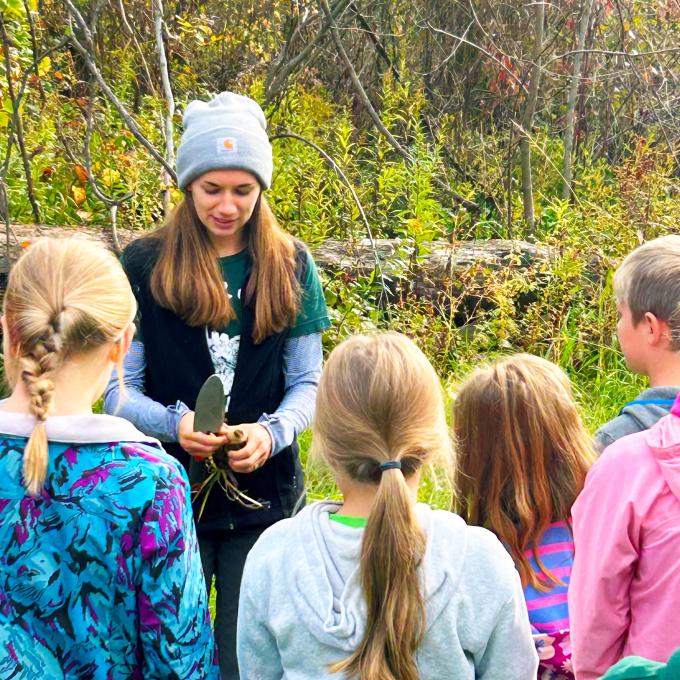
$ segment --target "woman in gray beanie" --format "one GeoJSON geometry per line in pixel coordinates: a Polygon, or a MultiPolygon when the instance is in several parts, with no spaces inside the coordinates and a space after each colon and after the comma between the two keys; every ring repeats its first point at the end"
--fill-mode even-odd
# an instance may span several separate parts
{"type": "Polygon", "coordinates": [[[194,411],[197,395],[205,379],[216,372],[228,396],[225,420],[243,431],[248,439],[243,448],[229,452],[229,465],[242,491],[258,502],[257,510],[228,498],[218,487],[212,490],[200,514],[195,507],[201,555],[209,591],[215,577],[216,599],[215,630],[223,679],[237,678],[235,635],[241,574],[247,553],[265,528],[291,514],[304,491],[296,436],[310,424],[322,361],[321,332],[330,325],[317,270],[307,248],[280,228],[263,195],[271,183],[273,163],[264,114],[253,99],[225,91],[209,102],[192,101],[185,110],[184,131],[177,155],[178,182],[185,195],[163,227],[127,246],[122,260],[139,304],[138,335],[125,361],[125,393],[120,404],[117,380],[111,379],[105,399],[105,409],[130,419],[139,429],[162,440],[166,449],[188,468],[190,460],[203,461],[227,443],[226,427],[213,434],[194,432],[194,411]]]}

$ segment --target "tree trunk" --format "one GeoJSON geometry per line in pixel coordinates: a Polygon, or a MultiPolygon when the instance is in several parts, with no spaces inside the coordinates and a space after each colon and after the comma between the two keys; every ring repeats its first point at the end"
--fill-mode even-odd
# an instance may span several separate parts
{"type": "Polygon", "coordinates": [[[590,18],[595,0],[583,0],[578,30],[576,51],[574,55],[573,68],[568,97],[565,121],[563,169],[562,171],[563,181],[561,194],[563,199],[569,198],[572,190],[572,155],[574,139],[574,122],[579,86],[582,76],[582,67],[586,38],[590,22],[590,18]]]}
{"type": "Polygon", "coordinates": [[[525,223],[529,234],[533,234],[535,230],[535,222],[530,141],[537,101],[541,71],[541,60],[543,48],[545,9],[543,2],[535,3],[534,27],[534,45],[529,90],[522,120],[522,135],[520,143],[521,168],[522,172],[522,191],[525,223]]]}

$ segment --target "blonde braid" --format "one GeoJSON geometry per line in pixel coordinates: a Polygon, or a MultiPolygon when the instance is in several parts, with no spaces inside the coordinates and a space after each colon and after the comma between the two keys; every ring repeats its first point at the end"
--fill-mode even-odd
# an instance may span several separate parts
{"type": "Polygon", "coordinates": [[[52,377],[59,363],[62,343],[59,328],[58,316],[49,326],[43,335],[28,353],[20,357],[21,377],[30,398],[30,409],[37,421],[24,452],[23,472],[25,485],[30,495],[37,496],[43,485],[46,474],[48,459],[48,444],[45,423],[53,402],[55,386],[52,377]]]}

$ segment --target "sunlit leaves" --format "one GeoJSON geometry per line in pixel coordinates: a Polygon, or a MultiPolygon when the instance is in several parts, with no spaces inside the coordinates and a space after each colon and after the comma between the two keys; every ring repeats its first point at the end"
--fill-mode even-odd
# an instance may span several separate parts
{"type": "Polygon", "coordinates": [[[79,206],[83,204],[86,198],[86,192],[84,188],[79,186],[75,185],[71,187],[71,193],[74,201],[77,206],[79,206]]]}
{"type": "Polygon", "coordinates": [[[45,77],[50,71],[52,63],[50,57],[46,56],[38,63],[37,70],[37,76],[41,78],[45,77]]]}

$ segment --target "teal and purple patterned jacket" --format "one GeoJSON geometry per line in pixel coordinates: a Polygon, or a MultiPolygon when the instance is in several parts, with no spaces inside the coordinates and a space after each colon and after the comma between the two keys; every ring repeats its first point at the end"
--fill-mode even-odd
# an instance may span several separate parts
{"type": "Polygon", "coordinates": [[[0,665],[0,680],[71,679],[113,680],[142,679],[212,680],[219,678],[204,581],[193,521],[188,484],[184,471],[153,439],[147,438],[124,419],[105,415],[50,417],[47,422],[49,461],[44,491],[35,499],[25,494],[21,476],[23,449],[34,422],[32,417],[0,410],[0,665]]]}

